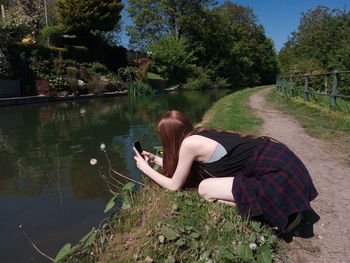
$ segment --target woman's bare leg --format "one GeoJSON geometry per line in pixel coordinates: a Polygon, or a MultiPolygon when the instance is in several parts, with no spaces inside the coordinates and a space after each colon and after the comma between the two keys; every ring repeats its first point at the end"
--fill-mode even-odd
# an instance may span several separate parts
{"type": "Polygon", "coordinates": [[[219,178],[209,178],[204,180],[199,184],[198,191],[201,196],[206,200],[209,201],[213,201],[217,200],[224,203],[231,205],[235,205],[234,200],[234,198],[232,192],[232,188],[234,177],[223,177],[219,178]]]}

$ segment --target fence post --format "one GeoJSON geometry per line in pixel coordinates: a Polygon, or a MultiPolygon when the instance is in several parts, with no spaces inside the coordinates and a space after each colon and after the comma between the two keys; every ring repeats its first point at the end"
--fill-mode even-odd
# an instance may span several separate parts
{"type": "Polygon", "coordinates": [[[333,81],[332,88],[331,99],[330,104],[332,108],[335,108],[336,106],[337,88],[338,86],[338,76],[339,74],[337,70],[335,70],[333,76],[333,81]]]}
{"type": "Polygon", "coordinates": [[[304,93],[304,101],[309,101],[309,89],[308,82],[309,74],[306,74],[305,77],[304,93]]]}
{"type": "Polygon", "coordinates": [[[290,86],[290,91],[291,97],[294,97],[294,92],[295,90],[294,85],[295,87],[294,82],[294,78],[292,77],[290,77],[290,83],[291,81],[290,86]]]}

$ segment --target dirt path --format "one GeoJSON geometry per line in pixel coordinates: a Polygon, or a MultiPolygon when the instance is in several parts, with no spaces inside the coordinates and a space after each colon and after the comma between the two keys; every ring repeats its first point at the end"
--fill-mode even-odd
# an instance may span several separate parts
{"type": "Polygon", "coordinates": [[[320,220],[313,225],[314,236],[311,238],[306,238],[294,237],[294,241],[286,244],[289,250],[288,257],[290,262],[332,262],[341,263],[350,262],[350,169],[342,160],[349,158],[340,153],[332,146],[328,143],[323,141],[309,136],[292,116],[286,115],[266,103],[265,97],[272,88],[268,88],[260,91],[250,97],[250,104],[252,108],[256,110],[256,115],[264,120],[263,129],[261,134],[270,136],[288,145],[302,160],[309,170],[319,194],[318,198],[312,202],[312,206],[316,213],[320,216],[320,220]]]}

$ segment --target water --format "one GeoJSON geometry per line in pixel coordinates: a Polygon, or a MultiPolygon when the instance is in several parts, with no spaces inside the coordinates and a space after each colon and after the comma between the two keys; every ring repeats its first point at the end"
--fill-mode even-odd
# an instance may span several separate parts
{"type": "Polygon", "coordinates": [[[64,244],[69,243],[74,244],[94,226],[98,227],[99,223],[107,216],[103,211],[106,203],[111,196],[105,183],[98,174],[106,172],[106,160],[100,149],[100,144],[104,143],[114,169],[135,179],[139,179],[140,173],[135,166],[133,157],[132,142],[138,139],[145,150],[152,151],[153,146],[159,145],[159,139],[154,129],[159,116],[168,109],[180,109],[194,122],[199,122],[203,114],[216,100],[228,93],[228,91],[212,91],[208,92],[193,92],[169,93],[134,99],[126,97],[100,98],[83,101],[18,106],[14,107],[0,108],[0,262],[51,262],[38,254],[26,239],[18,226],[22,224],[30,239],[43,251],[53,258],[64,244]],[[90,158],[97,158],[97,165],[90,166],[90,158]]]}

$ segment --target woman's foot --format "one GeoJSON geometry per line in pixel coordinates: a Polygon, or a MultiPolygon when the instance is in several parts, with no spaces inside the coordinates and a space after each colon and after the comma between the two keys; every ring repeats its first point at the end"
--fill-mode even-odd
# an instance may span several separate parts
{"type": "Polygon", "coordinates": [[[297,212],[299,213],[294,213],[288,216],[288,222],[286,227],[284,231],[280,233],[285,234],[290,232],[301,222],[303,214],[302,212],[297,212]]]}

